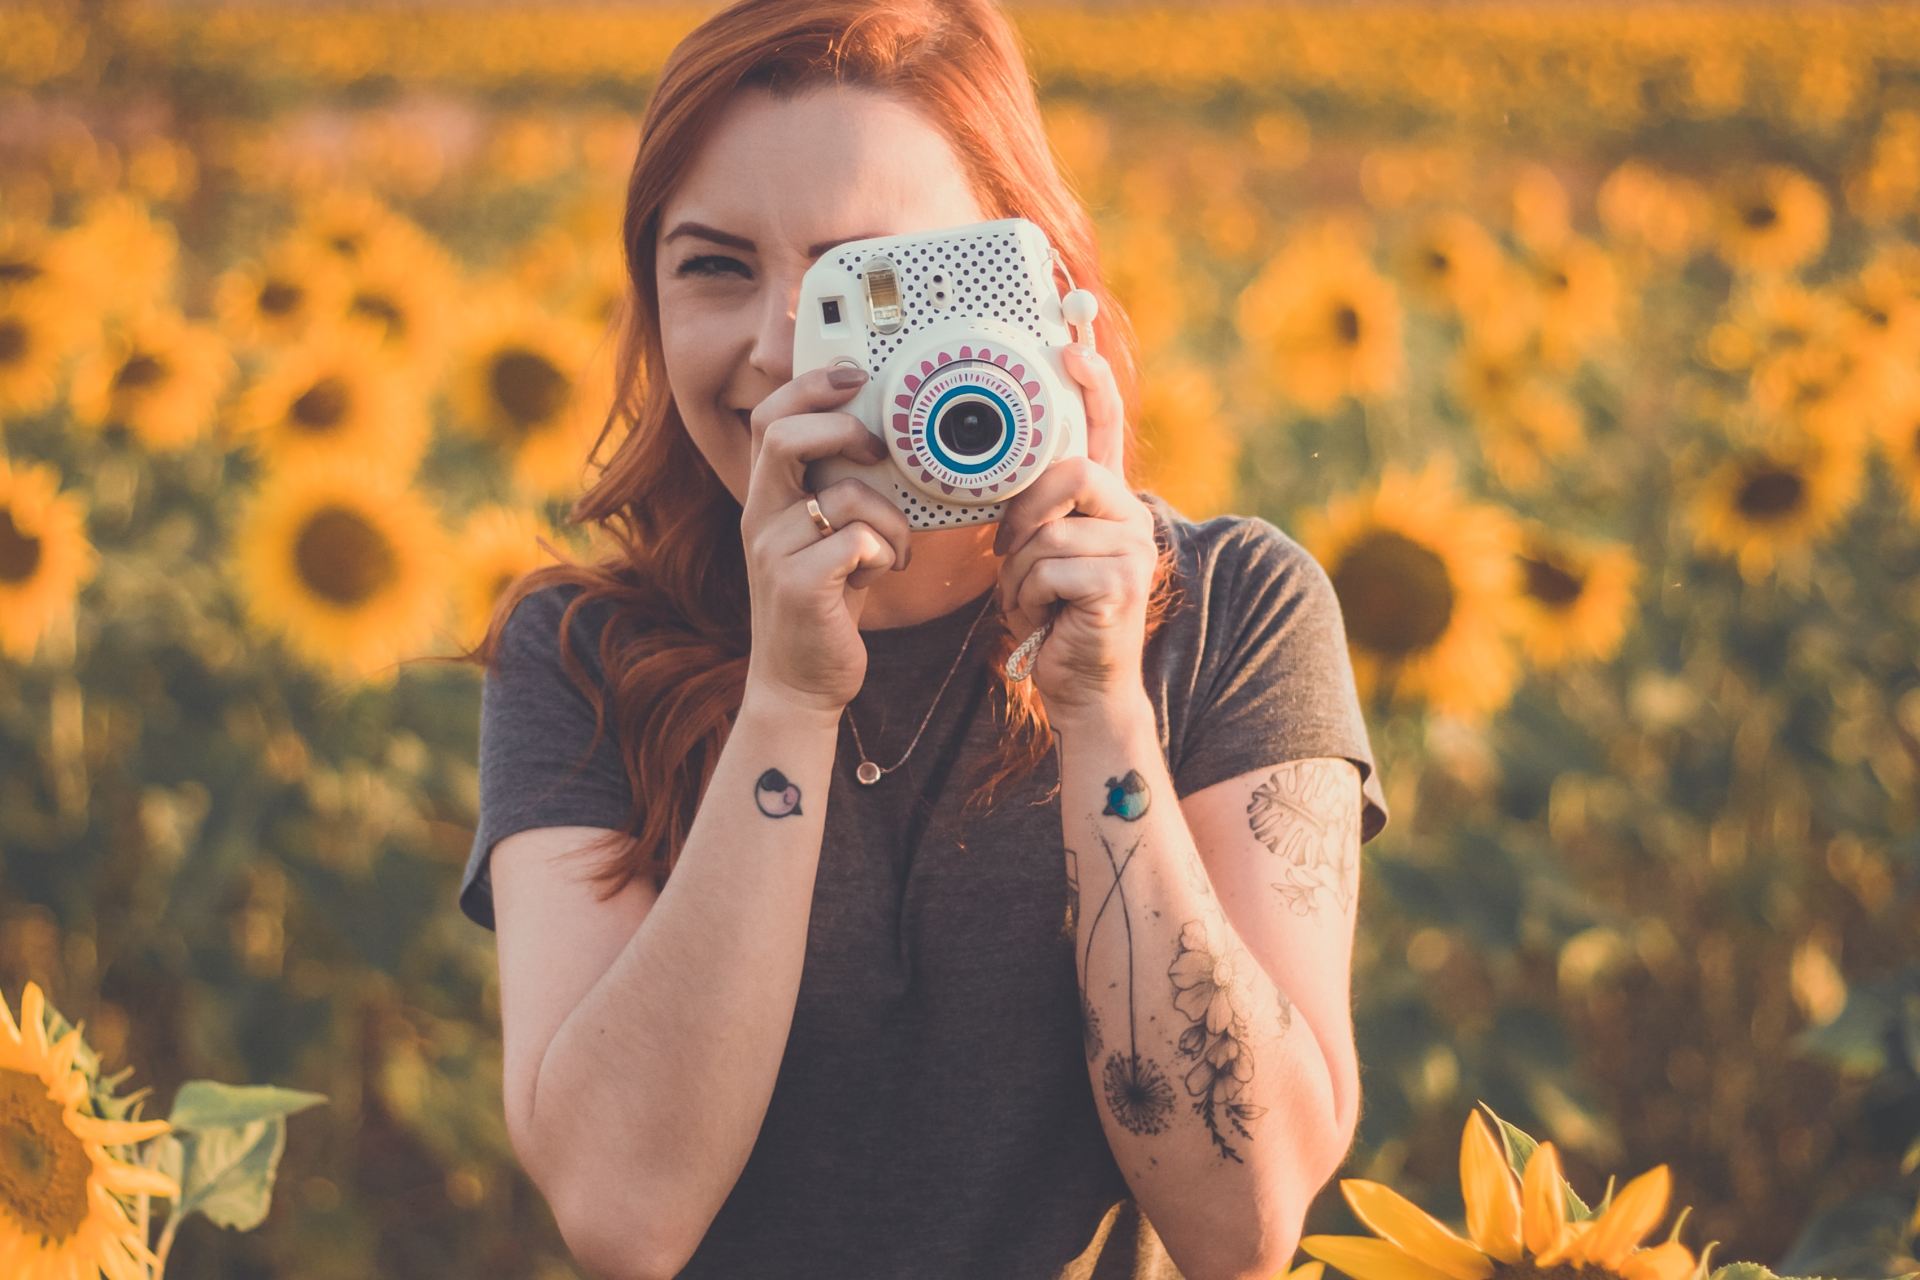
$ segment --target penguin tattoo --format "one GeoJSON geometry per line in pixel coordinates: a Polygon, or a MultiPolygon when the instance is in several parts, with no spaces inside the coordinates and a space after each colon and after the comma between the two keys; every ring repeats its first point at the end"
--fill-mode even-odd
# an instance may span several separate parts
{"type": "Polygon", "coordinates": [[[768,768],[756,781],[755,799],[761,812],[769,817],[802,816],[799,788],[793,784],[778,769],[768,768]]]}
{"type": "Polygon", "coordinates": [[[1101,813],[1120,817],[1128,822],[1138,820],[1147,810],[1149,803],[1149,793],[1145,779],[1135,770],[1130,769],[1123,777],[1106,779],[1107,803],[1101,813]]]}

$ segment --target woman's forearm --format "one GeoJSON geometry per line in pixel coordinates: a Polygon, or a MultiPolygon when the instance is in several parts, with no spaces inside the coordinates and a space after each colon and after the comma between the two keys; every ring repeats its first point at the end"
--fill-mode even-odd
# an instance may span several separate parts
{"type": "Polygon", "coordinates": [[[1286,1268],[1307,1202],[1324,1179],[1336,1111],[1330,1070],[1316,1038],[1281,989],[1249,952],[1212,889],[1168,777],[1150,701],[1140,698],[1054,725],[1060,739],[1062,816],[1092,1083],[1102,1123],[1122,1173],[1183,1274],[1194,1277],[1268,1276],[1286,1268]]]}
{"type": "Polygon", "coordinates": [[[559,1170],[554,1208],[582,1262],[617,1278],[671,1274],[698,1245],[742,1171],[761,1127],[786,1047],[802,969],[839,721],[749,688],[675,866],[652,909],[619,956],[556,1032],[537,1075],[532,1125],[547,1168],[559,1170]]]}

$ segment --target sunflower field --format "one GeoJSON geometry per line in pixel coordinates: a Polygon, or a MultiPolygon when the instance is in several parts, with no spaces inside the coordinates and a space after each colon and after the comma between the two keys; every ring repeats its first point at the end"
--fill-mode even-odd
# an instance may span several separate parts
{"type": "MultiPolygon", "coordinates": [[[[1261,514],[1302,541],[1334,580],[1393,821],[1364,859],[1353,996],[1365,1102],[1349,1163],[1312,1208],[1298,1268],[1371,1280],[1483,1280],[1581,1267],[1627,1279],[1905,1276],[1920,1268],[1920,8],[1869,4],[1486,4],[1008,7],[1028,46],[1057,158],[1095,213],[1105,269],[1143,343],[1140,481],[1190,516],[1261,514]]],[[[496,950],[453,902],[477,807],[478,670],[431,658],[475,643],[500,592],[526,569],[598,548],[568,520],[611,396],[610,335],[624,301],[619,215],[652,72],[706,8],[562,5],[27,3],[0,8],[0,1274],[318,1280],[466,1275],[558,1280],[579,1274],[504,1133],[496,950]]]]}

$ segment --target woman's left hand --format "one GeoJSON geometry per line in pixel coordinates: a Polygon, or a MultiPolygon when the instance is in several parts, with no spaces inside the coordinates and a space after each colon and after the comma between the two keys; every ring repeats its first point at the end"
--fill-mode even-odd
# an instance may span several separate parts
{"type": "Polygon", "coordinates": [[[1031,674],[1053,721],[1087,713],[1141,691],[1146,604],[1158,553],[1152,512],[1129,490],[1121,474],[1124,442],[1123,405],[1109,364],[1096,353],[1068,347],[1062,363],[1081,386],[1087,408],[1089,456],[1057,460],[1004,507],[994,545],[995,554],[1006,556],[1000,572],[1000,601],[1015,636],[1022,639],[1045,622],[1056,602],[1062,602],[1051,632],[1042,644],[1031,674]]]}

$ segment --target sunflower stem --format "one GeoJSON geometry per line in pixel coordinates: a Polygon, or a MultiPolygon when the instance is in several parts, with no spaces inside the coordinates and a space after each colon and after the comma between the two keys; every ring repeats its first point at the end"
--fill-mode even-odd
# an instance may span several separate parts
{"type": "Polygon", "coordinates": [[[165,1223],[159,1240],[155,1248],[157,1267],[154,1280],[161,1280],[179,1220],[178,1215],[170,1213],[165,1223]]]}

